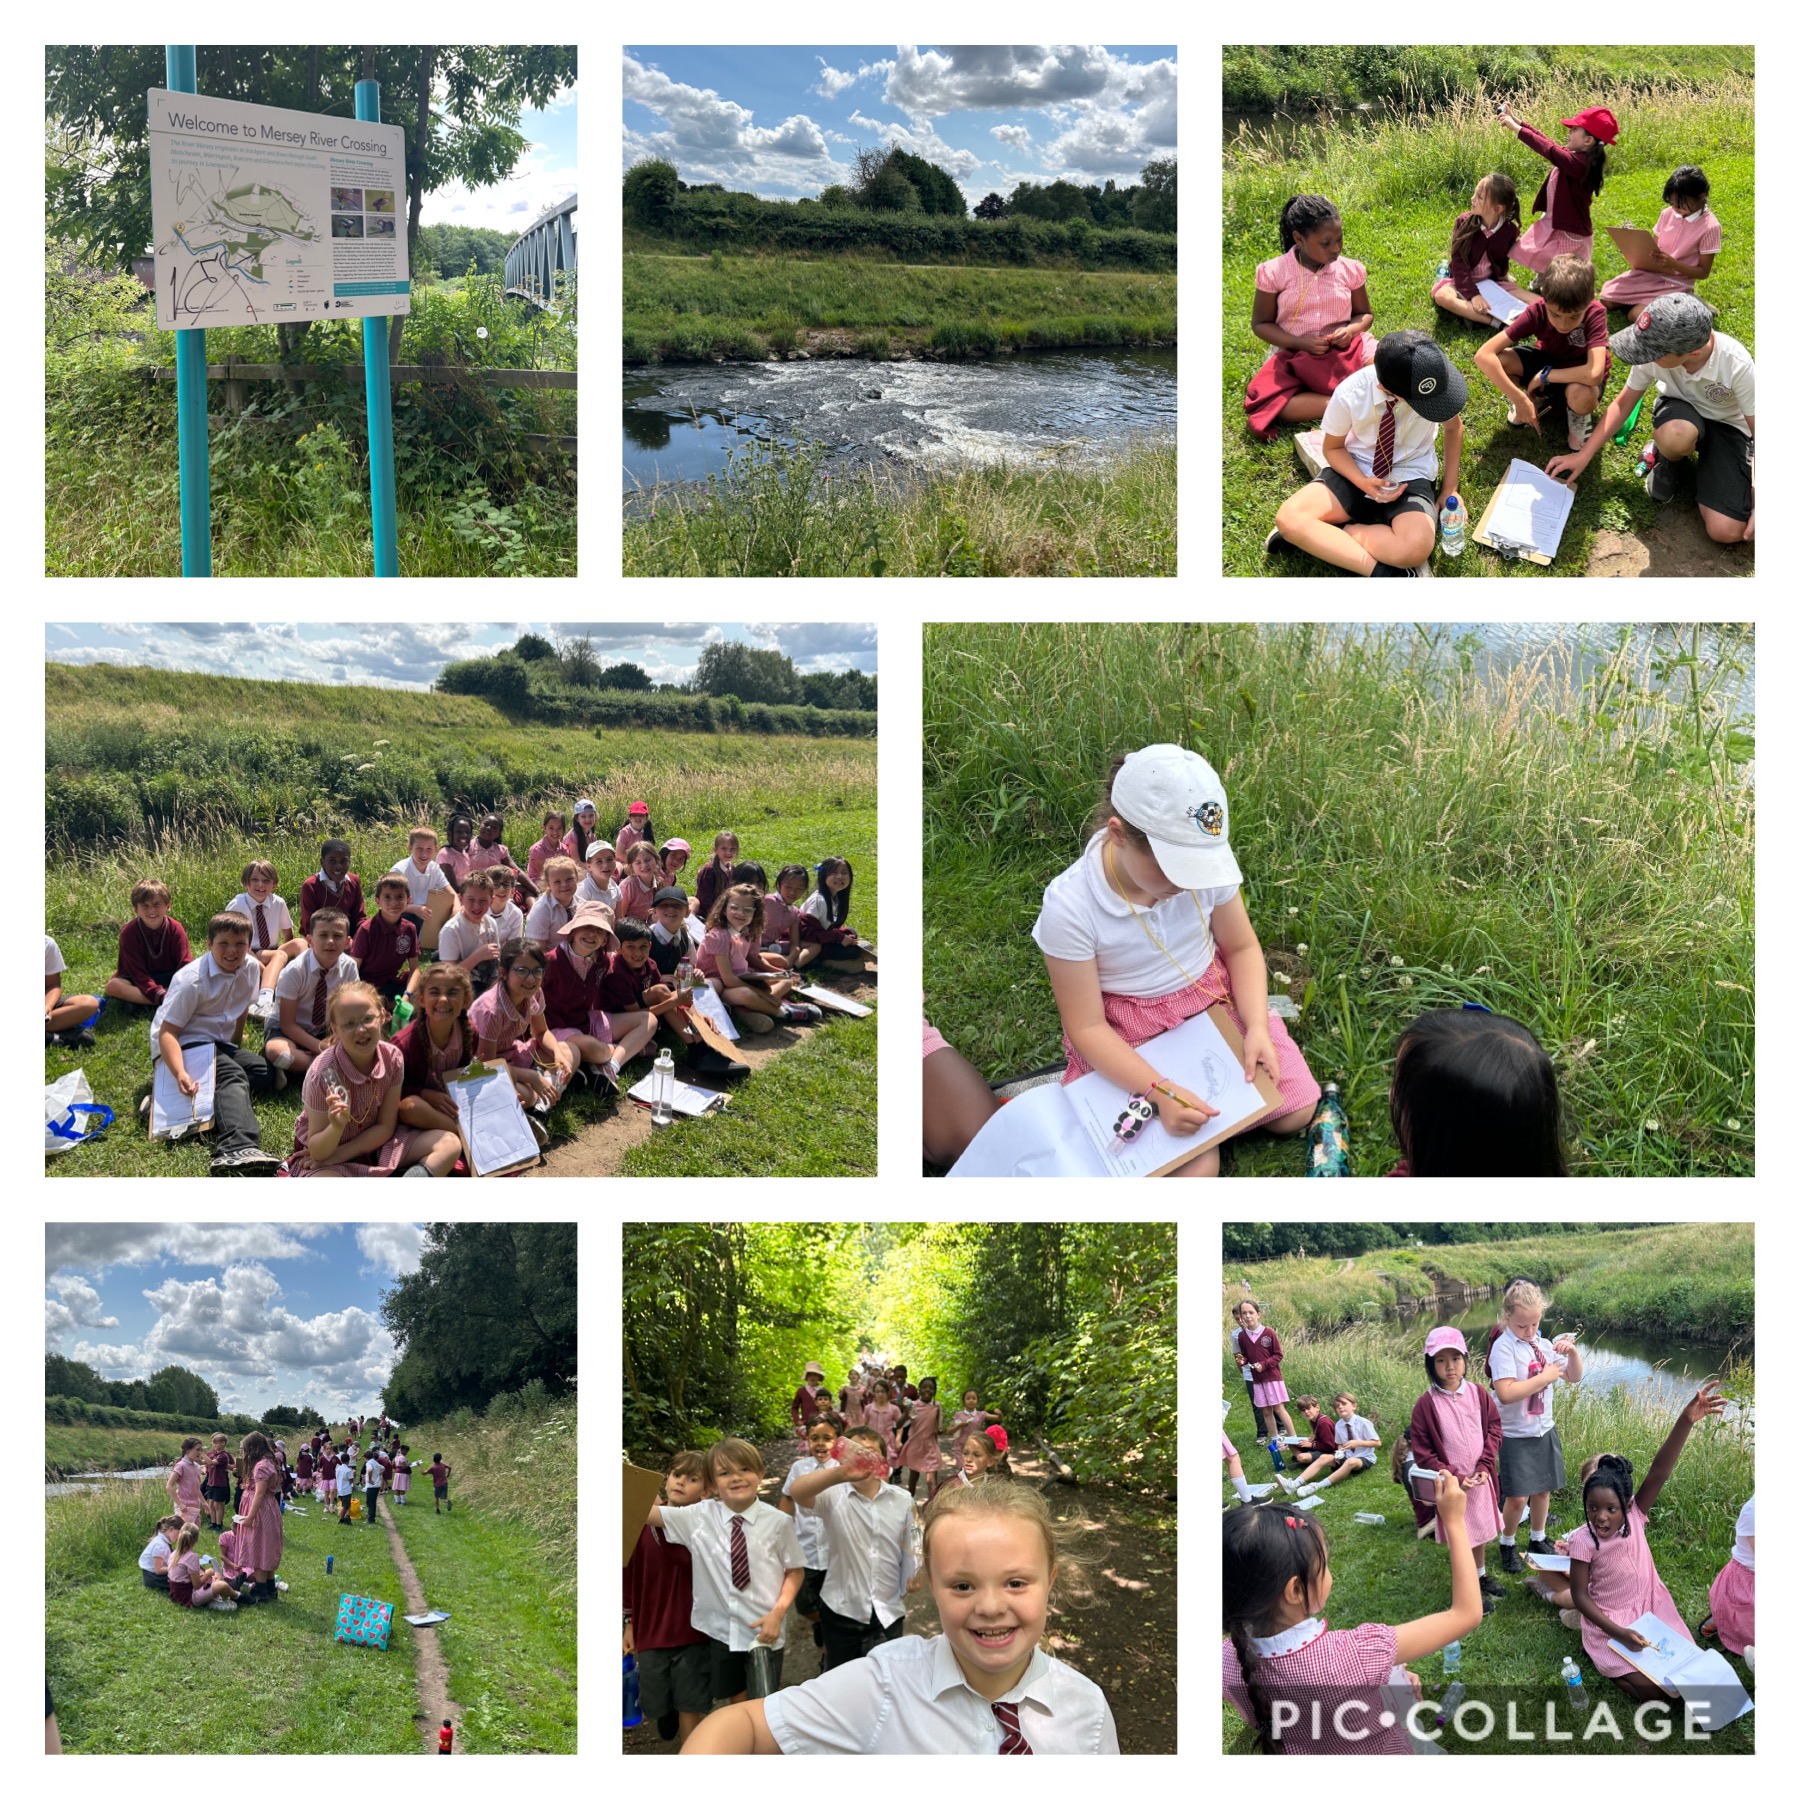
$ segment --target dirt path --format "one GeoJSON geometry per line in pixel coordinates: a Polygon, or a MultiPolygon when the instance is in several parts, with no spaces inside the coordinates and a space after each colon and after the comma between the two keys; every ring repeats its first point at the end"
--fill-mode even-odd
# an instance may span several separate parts
{"type": "MultiPolygon", "coordinates": [[[[450,1718],[454,1732],[453,1756],[461,1737],[462,1707],[449,1699],[447,1688],[448,1674],[436,1627],[409,1627],[402,1618],[395,1618],[393,1629],[414,1631],[419,1710],[416,1716],[421,1740],[421,1753],[437,1754],[437,1734],[442,1720],[450,1718]]],[[[392,1516],[392,1497],[384,1492],[381,1505],[381,1519],[400,1577],[408,1610],[418,1615],[429,1610],[424,1592],[392,1516]]]]}
{"type": "MultiPolygon", "coordinates": [[[[524,1172],[527,1177],[599,1177],[621,1174],[627,1151],[652,1135],[648,1110],[622,1097],[614,1111],[567,1143],[551,1146],[538,1166],[524,1172]]],[[[741,1091],[754,1083],[756,1070],[800,1042],[805,1033],[831,1029],[828,1023],[797,1027],[777,1027],[767,1035],[741,1037],[736,1044],[751,1068],[751,1074],[733,1082],[732,1091],[741,1091]]],[[[877,995],[876,978],[859,974],[828,972],[828,966],[809,968],[805,975],[851,1000],[874,1007],[877,995]]],[[[705,1128],[707,1120],[681,1121],[676,1128],[705,1128]]]]}
{"type": "Polygon", "coordinates": [[[1754,576],[1755,570],[1754,548],[1717,544],[1708,537],[1690,493],[1664,507],[1655,526],[1641,535],[1599,530],[1593,538],[1586,574],[1600,577],[1754,576]]]}
{"type": "MultiPolygon", "coordinates": [[[[1018,1478],[1041,1488],[1054,1515],[1079,1521],[1083,1534],[1079,1553],[1088,1565],[1093,1589],[1093,1603],[1056,1610],[1042,1641],[1044,1649],[1102,1686],[1112,1710],[1123,1754],[1174,1754],[1176,1746],[1177,1571],[1173,1505],[1106,1486],[1071,1487],[1050,1479],[1053,1471],[1020,1445],[1009,1456],[1018,1478]]],[[[822,1658],[805,1621],[790,1613],[781,1686],[792,1687],[822,1672],[822,1658]]],[[[766,1469],[761,1498],[773,1506],[800,1446],[794,1439],[761,1443],[766,1469]]],[[[936,1635],[937,1612],[924,1586],[906,1602],[907,1635],[936,1635]]],[[[659,1740],[653,1722],[623,1735],[625,1754],[675,1754],[678,1744],[659,1740]]],[[[1056,1447],[1067,1457],[1076,1447],[1066,1444],[1056,1447]]]]}

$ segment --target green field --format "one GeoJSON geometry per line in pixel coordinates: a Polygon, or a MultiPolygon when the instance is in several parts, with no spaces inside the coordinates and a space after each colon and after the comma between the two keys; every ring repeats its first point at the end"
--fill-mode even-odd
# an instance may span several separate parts
{"type": "MultiPolygon", "coordinates": [[[[1475,1000],[1530,1025],[1557,1065],[1572,1174],[1751,1174],[1755,1164],[1754,795],[1736,761],[1749,753],[1748,721],[1728,721],[1715,688],[1729,673],[1691,667],[1625,628],[1586,639],[1601,660],[1579,689],[1529,663],[1490,684],[1442,627],[927,625],[923,647],[926,1009],[933,1023],[992,1080],[1062,1062],[1059,1019],[1031,928],[1047,882],[1075,859],[1112,755],[1162,740],[1186,743],[1211,760],[1227,786],[1246,903],[1272,972],[1270,987],[1303,1007],[1291,1031],[1318,1079],[1338,1081],[1350,1117],[1352,1173],[1382,1176],[1400,1160],[1387,1111],[1394,1043],[1418,1012],[1475,1000]]],[[[1226,1170],[1240,1174],[1300,1174],[1301,1142],[1253,1135],[1224,1146],[1226,1170]]]]}
{"type": "MultiPolygon", "coordinates": [[[[1307,479],[1292,449],[1297,427],[1283,426],[1266,445],[1252,435],[1242,407],[1246,385],[1271,351],[1249,329],[1256,265],[1280,255],[1278,216],[1287,197],[1319,192],[1337,204],[1345,222],[1345,254],[1365,263],[1375,335],[1413,326],[1430,332],[1469,382],[1460,491],[1471,518],[1478,520],[1514,456],[1540,465],[1567,448],[1556,436],[1506,426],[1506,399],[1475,370],[1474,355],[1489,333],[1436,307],[1429,294],[1453,224],[1481,176],[1496,169],[1513,175],[1526,208],[1550,166],[1492,121],[1504,92],[1516,116],[1555,132],[1555,122],[1596,98],[1586,82],[1539,72],[1525,86],[1492,87],[1417,111],[1380,111],[1353,125],[1335,120],[1238,134],[1223,150],[1223,561],[1226,574],[1336,576],[1339,572],[1304,556],[1266,560],[1261,549],[1281,501],[1307,479]]],[[[1755,352],[1754,84],[1749,74],[1717,73],[1688,89],[1608,83],[1604,96],[1623,126],[1595,206],[1597,285],[1624,271],[1624,261],[1601,227],[1607,223],[1655,223],[1666,177],[1683,162],[1704,167],[1725,238],[1712,273],[1697,290],[1718,311],[1718,327],[1755,352]]],[[[1459,560],[1435,555],[1429,568],[1436,577],[1582,575],[1603,531],[1632,539],[1656,525],[1660,511],[1631,472],[1635,457],[1609,443],[1583,475],[1557,557],[1547,570],[1472,545],[1459,560]]],[[[1752,574],[1753,547],[1713,546],[1701,537],[1704,568],[1671,570],[1651,561],[1649,573],[1752,574]]],[[[1633,453],[1650,439],[1645,417],[1627,443],[1633,453]]],[[[1615,363],[1607,400],[1622,387],[1625,372],[1615,363]]],[[[1676,505],[1692,509],[1692,486],[1678,491],[1676,505]]],[[[1515,264],[1514,275],[1525,286],[1531,274],[1515,264]]]]}
{"type": "MultiPolygon", "coordinates": [[[[875,740],[513,726],[486,701],[433,694],[50,665],[46,673],[46,815],[56,833],[46,855],[46,927],[67,961],[65,993],[98,992],[113,969],[132,882],[150,874],[167,882],[191,941],[240,889],[240,871],[251,854],[276,862],[283,894],[297,910],[300,882],[316,870],[322,837],[344,835],[363,879],[401,859],[410,822],[443,823],[458,800],[507,815],[507,841],[521,866],[549,806],[567,812],[578,795],[595,798],[604,827],[622,819],[630,799],[646,798],[659,831],[695,844],[694,873],[719,828],[737,830],[745,854],[769,866],[845,854],[856,868],[853,921],[872,940],[878,931],[875,740]],[[110,838],[67,837],[71,815],[121,825],[110,838]]],[[[46,1049],[46,1081],[81,1065],[97,1097],[120,1115],[105,1138],[47,1163],[52,1174],[204,1175],[206,1144],[150,1145],[134,1109],[149,1080],[148,1019],[109,1003],[90,1051],[46,1049]]],[[[751,1077],[723,1119],[704,1121],[711,1150],[728,1165],[740,1140],[774,1143],[774,1114],[751,1077]]],[[[841,1056],[847,1110],[861,1118],[874,1112],[874,1064],[852,1023],[841,1056]]],[[[255,1101],[265,1149],[289,1151],[298,1087],[255,1101]]],[[[785,1109],[788,1167],[818,1164],[812,1142],[837,1130],[823,1119],[785,1109]]],[[[584,1094],[567,1096],[548,1118],[553,1145],[611,1111],[611,1104],[584,1094]]],[[[675,1152],[641,1145],[627,1155],[633,1172],[675,1152]]],[[[844,1172],[874,1173],[873,1131],[844,1172]]]]}

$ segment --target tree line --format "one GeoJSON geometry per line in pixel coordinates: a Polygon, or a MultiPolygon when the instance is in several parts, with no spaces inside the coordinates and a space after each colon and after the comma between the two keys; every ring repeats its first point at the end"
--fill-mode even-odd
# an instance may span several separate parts
{"type": "Polygon", "coordinates": [[[1458,1220],[1449,1222],[1414,1221],[1390,1223],[1343,1221],[1267,1224],[1227,1223],[1222,1226],[1224,1260],[1246,1263],[1294,1255],[1353,1256],[1369,1251],[1410,1246],[1415,1240],[1426,1245],[1487,1242],[1569,1233],[1638,1229],[1639,1223],[1570,1224],[1530,1222],[1472,1223],[1458,1220]]]}
{"type": "Polygon", "coordinates": [[[503,273],[506,256],[517,236],[496,230],[443,223],[420,227],[416,257],[411,266],[415,279],[430,271],[445,279],[464,276],[472,266],[477,274],[503,273]]]}
{"type": "Polygon", "coordinates": [[[263,1425],[298,1427],[325,1423],[315,1408],[282,1404],[270,1407],[260,1416],[222,1412],[216,1390],[198,1374],[180,1365],[167,1365],[146,1380],[113,1381],[102,1376],[91,1365],[53,1353],[45,1353],[46,1418],[51,1421],[180,1430],[209,1426],[244,1431],[263,1425]]]}

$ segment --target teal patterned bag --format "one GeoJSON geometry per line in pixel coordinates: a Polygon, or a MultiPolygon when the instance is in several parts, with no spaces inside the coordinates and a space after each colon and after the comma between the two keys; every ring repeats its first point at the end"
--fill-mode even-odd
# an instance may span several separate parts
{"type": "Polygon", "coordinates": [[[334,1635],[337,1641],[384,1649],[388,1647],[393,1610],[392,1604],[357,1595],[343,1594],[340,1599],[334,1635]]]}

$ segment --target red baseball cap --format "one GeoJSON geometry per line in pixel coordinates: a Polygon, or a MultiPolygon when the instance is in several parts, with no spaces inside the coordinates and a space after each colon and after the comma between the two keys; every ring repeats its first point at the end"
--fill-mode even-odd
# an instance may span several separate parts
{"type": "Polygon", "coordinates": [[[1592,107],[1560,122],[1566,127],[1580,128],[1607,145],[1615,143],[1619,135],[1618,123],[1613,113],[1605,107],[1592,107]]]}

